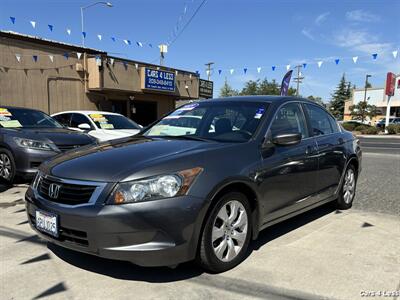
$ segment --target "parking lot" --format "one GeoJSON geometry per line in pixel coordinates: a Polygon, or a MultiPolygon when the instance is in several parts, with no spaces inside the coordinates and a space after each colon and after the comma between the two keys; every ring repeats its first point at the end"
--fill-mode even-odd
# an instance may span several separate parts
{"type": "Polygon", "coordinates": [[[1,187],[0,202],[0,299],[38,299],[48,296],[55,299],[219,299],[265,298],[270,299],[357,299],[367,295],[382,295],[374,298],[396,299],[400,289],[400,207],[399,199],[400,157],[400,139],[392,139],[389,146],[380,140],[363,138],[360,142],[364,145],[363,171],[359,179],[358,189],[353,209],[346,211],[337,211],[327,205],[264,230],[257,241],[252,243],[252,250],[246,260],[237,268],[219,275],[206,274],[189,262],[174,268],[143,268],[127,263],[108,260],[70,251],[45,243],[36,236],[27,223],[23,199],[27,184],[20,184],[11,188],[1,187]]]}

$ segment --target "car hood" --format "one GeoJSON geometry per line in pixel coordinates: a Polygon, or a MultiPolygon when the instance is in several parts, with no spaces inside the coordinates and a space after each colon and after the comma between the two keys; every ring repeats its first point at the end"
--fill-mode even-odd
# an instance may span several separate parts
{"type": "Polygon", "coordinates": [[[92,132],[91,135],[95,137],[100,140],[105,140],[116,139],[126,137],[128,137],[136,134],[141,131],[138,129],[115,129],[111,130],[101,129],[92,132]]]}
{"type": "Polygon", "coordinates": [[[115,182],[122,181],[136,172],[159,163],[167,161],[177,156],[184,154],[190,155],[199,151],[204,151],[215,148],[222,147],[223,143],[157,138],[159,139],[153,139],[142,137],[130,137],[132,138],[120,139],[102,143],[96,146],[90,146],[75,150],[56,157],[49,161],[43,167],[43,171],[57,177],[73,179],[109,182],[115,182]]]}
{"type": "Polygon", "coordinates": [[[64,128],[37,128],[33,129],[23,128],[21,129],[16,129],[15,135],[22,138],[34,139],[35,140],[50,141],[57,145],[84,145],[95,142],[93,138],[86,134],[64,128]]]}

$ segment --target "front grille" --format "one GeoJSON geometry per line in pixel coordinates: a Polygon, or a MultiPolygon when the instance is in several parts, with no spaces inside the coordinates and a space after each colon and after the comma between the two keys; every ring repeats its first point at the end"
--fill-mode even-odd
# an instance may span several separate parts
{"type": "Polygon", "coordinates": [[[50,201],[63,204],[74,205],[88,203],[93,193],[96,188],[96,186],[85,185],[65,183],[57,181],[51,179],[46,177],[42,177],[39,182],[38,191],[41,196],[50,201]],[[54,199],[49,196],[49,188],[52,183],[54,183],[60,186],[58,197],[54,199]]]}
{"type": "Polygon", "coordinates": [[[66,145],[56,144],[57,148],[61,151],[63,152],[74,149],[78,148],[84,145],[74,145],[76,144],[66,145]]]}
{"type": "MultiPolygon", "coordinates": [[[[47,233],[43,232],[41,233],[48,236],[56,240],[63,242],[67,242],[75,244],[84,247],[88,247],[89,245],[87,234],[86,232],[68,228],[60,226],[59,229],[59,235],[57,238],[47,234],[47,233]]],[[[34,215],[29,214],[29,220],[33,226],[34,227],[36,227],[36,219],[34,215]]]]}

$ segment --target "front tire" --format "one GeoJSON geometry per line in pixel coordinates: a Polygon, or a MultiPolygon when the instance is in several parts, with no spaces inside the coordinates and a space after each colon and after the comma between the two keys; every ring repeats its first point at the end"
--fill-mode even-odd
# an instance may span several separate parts
{"type": "Polygon", "coordinates": [[[251,232],[251,209],[247,197],[243,194],[239,192],[229,192],[221,197],[213,208],[207,219],[202,233],[197,261],[204,269],[212,273],[216,273],[223,272],[235,267],[244,260],[250,240],[251,232]]]}
{"type": "Polygon", "coordinates": [[[344,177],[337,201],[337,208],[343,210],[348,209],[352,207],[353,200],[355,196],[357,179],[357,173],[355,168],[354,165],[350,164],[347,168],[344,177]]]}
{"type": "Polygon", "coordinates": [[[15,176],[16,171],[15,162],[12,154],[9,150],[2,148],[0,150],[0,180],[5,183],[8,184],[12,184],[15,176]]]}

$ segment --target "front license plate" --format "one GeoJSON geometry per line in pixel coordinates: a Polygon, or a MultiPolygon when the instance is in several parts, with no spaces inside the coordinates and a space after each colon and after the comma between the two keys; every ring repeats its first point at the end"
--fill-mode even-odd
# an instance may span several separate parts
{"type": "Polygon", "coordinates": [[[52,213],[36,210],[36,228],[40,231],[44,232],[51,235],[55,237],[58,237],[58,219],[57,215],[52,213]]]}

